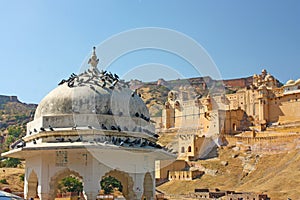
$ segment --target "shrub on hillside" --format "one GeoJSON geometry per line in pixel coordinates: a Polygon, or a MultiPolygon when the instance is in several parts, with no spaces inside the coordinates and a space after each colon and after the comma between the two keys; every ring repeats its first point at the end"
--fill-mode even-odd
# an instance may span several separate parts
{"type": "Polygon", "coordinates": [[[0,182],[2,184],[8,184],[8,183],[6,179],[1,179],[0,182]]]}
{"type": "Polygon", "coordinates": [[[15,158],[8,158],[4,160],[1,162],[1,167],[15,168],[16,167],[21,163],[19,159],[15,158]]]}

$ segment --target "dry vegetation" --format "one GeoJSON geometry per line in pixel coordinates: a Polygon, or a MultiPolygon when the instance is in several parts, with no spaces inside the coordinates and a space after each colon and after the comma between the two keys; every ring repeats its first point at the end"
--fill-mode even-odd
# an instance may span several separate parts
{"type": "MultiPolygon", "coordinates": [[[[168,194],[186,194],[194,191],[195,188],[218,188],[222,190],[249,191],[259,193],[263,192],[268,194],[271,198],[273,200],[287,199],[288,196],[292,199],[297,199],[300,195],[300,154],[299,150],[278,154],[261,156],[255,170],[246,176],[243,170],[242,162],[240,158],[250,155],[242,152],[236,152],[231,149],[222,149],[218,152],[220,153],[219,158],[197,161],[197,164],[200,164],[206,168],[211,169],[218,170],[216,176],[208,175],[203,175],[200,179],[196,179],[192,181],[170,181],[158,187],[158,189],[168,194]],[[228,165],[226,166],[222,165],[220,161],[227,161],[228,165]],[[233,155],[237,156],[235,159],[233,155]]],[[[0,183],[0,188],[8,187],[13,191],[23,191],[23,182],[20,176],[24,173],[24,169],[16,168],[0,168],[0,180],[5,179],[7,180],[8,184],[4,184],[0,183]]],[[[252,158],[256,157],[253,153],[252,158]]]]}
{"type": "Polygon", "coordinates": [[[23,191],[24,183],[22,179],[22,175],[23,176],[25,172],[23,168],[0,168],[0,186],[1,189],[7,187],[14,192],[19,192],[23,191]],[[7,184],[1,183],[5,181],[1,181],[2,180],[6,180],[7,184]]]}
{"type": "Polygon", "coordinates": [[[235,152],[230,149],[221,149],[219,159],[197,161],[207,168],[218,170],[216,176],[206,175],[192,181],[171,181],[157,188],[167,194],[186,194],[194,191],[195,188],[218,188],[222,190],[226,190],[245,191],[261,193],[262,192],[266,193],[270,196],[272,200],[286,199],[289,197],[292,199],[297,199],[300,195],[300,154],[299,150],[278,154],[261,156],[255,170],[247,175],[243,170],[241,158],[247,156],[253,159],[257,156],[255,155],[250,155],[246,153],[238,152],[240,153],[235,152]],[[228,161],[228,166],[221,165],[221,161],[228,161]],[[234,153],[238,156],[234,158],[234,153]]]}

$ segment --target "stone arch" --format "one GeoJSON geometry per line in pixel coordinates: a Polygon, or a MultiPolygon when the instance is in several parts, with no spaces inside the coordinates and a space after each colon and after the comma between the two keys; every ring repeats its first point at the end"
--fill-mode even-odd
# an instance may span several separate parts
{"type": "Polygon", "coordinates": [[[77,172],[69,169],[70,168],[66,168],[66,169],[60,171],[55,174],[55,175],[51,177],[50,184],[50,189],[49,194],[50,200],[54,200],[57,192],[58,190],[58,182],[62,179],[70,175],[73,175],[80,178],[80,179],[84,180],[82,176],[77,172]]]}
{"type": "MultiPolygon", "coordinates": [[[[104,177],[111,176],[115,178],[120,181],[123,187],[122,192],[126,200],[130,200],[138,198],[136,196],[136,195],[133,190],[134,182],[132,178],[128,173],[117,170],[112,170],[108,172],[102,177],[100,181],[104,178],[104,177]]],[[[100,183],[99,181],[99,185],[100,183]]]]}
{"type": "Polygon", "coordinates": [[[144,179],[143,188],[144,186],[144,191],[142,200],[148,200],[153,199],[153,193],[154,195],[153,186],[153,180],[151,175],[148,171],[145,175],[144,179]]]}
{"type": "Polygon", "coordinates": [[[28,183],[28,188],[27,197],[29,198],[33,198],[37,197],[38,191],[37,192],[38,186],[38,179],[37,175],[34,170],[32,170],[29,176],[27,181],[28,183]]]}

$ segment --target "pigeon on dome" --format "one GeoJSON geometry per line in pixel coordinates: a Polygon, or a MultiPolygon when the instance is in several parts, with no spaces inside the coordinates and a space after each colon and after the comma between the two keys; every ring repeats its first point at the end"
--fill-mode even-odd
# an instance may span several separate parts
{"type": "Polygon", "coordinates": [[[96,47],[93,47],[93,51],[91,56],[88,61],[88,64],[91,66],[85,71],[77,75],[73,73],[71,75],[67,80],[63,79],[58,85],[62,85],[66,83],[70,88],[77,87],[88,86],[92,90],[97,91],[95,87],[100,87],[104,89],[107,89],[114,90],[118,83],[118,89],[123,88],[128,88],[124,81],[120,81],[119,77],[117,74],[113,74],[109,72],[103,70],[99,71],[97,67],[99,62],[99,60],[96,54],[96,47]]]}

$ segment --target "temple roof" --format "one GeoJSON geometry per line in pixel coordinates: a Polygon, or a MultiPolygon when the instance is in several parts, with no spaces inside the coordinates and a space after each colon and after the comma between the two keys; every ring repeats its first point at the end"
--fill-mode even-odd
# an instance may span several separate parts
{"type": "Polygon", "coordinates": [[[73,74],[66,80],[65,79],[60,82],[58,87],[51,91],[39,104],[35,113],[35,119],[44,116],[50,116],[68,114],[110,114],[119,115],[121,112],[123,116],[135,116],[136,113],[142,114],[144,117],[149,118],[149,113],[143,101],[138,94],[130,90],[127,84],[123,81],[119,79],[118,75],[105,71],[96,69],[99,61],[96,55],[94,47],[92,55],[88,62],[91,67],[79,75],[73,74]]]}

